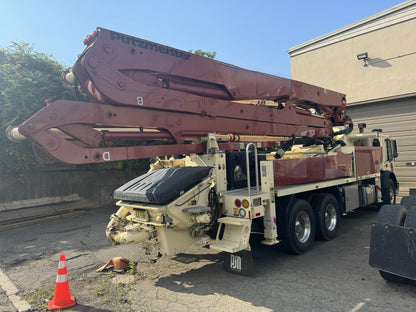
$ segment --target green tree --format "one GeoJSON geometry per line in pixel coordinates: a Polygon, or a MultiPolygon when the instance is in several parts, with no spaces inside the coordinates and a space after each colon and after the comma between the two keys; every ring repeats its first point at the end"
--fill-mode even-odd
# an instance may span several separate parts
{"type": "MultiPolygon", "coordinates": [[[[7,48],[0,48],[0,166],[0,174],[14,173],[43,168],[45,164],[37,158],[29,141],[11,142],[7,139],[5,132],[9,125],[17,126],[26,120],[46,105],[44,100],[49,99],[53,101],[63,99],[76,100],[76,96],[71,89],[62,82],[61,75],[64,67],[50,56],[43,53],[35,52],[31,46],[26,43],[13,43],[7,48]]],[[[83,168],[87,170],[120,170],[129,175],[145,172],[148,165],[147,159],[134,160],[84,165],[83,168]]],[[[82,96],[84,101],[88,101],[87,96],[82,96]]],[[[54,167],[59,168],[59,164],[54,167]]]]}
{"type": "Polygon", "coordinates": [[[50,56],[43,53],[39,53],[34,51],[32,46],[26,43],[13,43],[7,48],[0,48],[0,144],[2,148],[0,150],[0,173],[5,173],[42,167],[42,163],[35,157],[29,142],[14,143],[9,141],[4,133],[8,125],[18,125],[38,111],[45,105],[45,99],[50,99],[53,101],[59,99],[67,99],[71,100],[75,99],[72,90],[64,85],[60,78],[63,66],[50,56]]]}
{"type": "Polygon", "coordinates": [[[190,50],[188,51],[192,53],[193,53],[197,55],[203,56],[208,58],[213,59],[216,57],[216,52],[203,51],[199,49],[200,50],[194,50],[196,51],[190,50]]]}

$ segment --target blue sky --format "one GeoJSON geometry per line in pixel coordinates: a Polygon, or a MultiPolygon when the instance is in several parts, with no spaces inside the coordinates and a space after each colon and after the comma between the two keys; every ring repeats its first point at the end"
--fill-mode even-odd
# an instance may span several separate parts
{"type": "Polygon", "coordinates": [[[102,27],[184,50],[195,50],[216,51],[218,60],[253,70],[290,78],[290,60],[286,50],[294,46],[352,23],[403,2],[402,0],[255,0],[212,0],[208,1],[188,0],[160,0],[146,1],[120,0],[116,1],[104,0],[67,1],[49,0],[0,0],[1,15],[0,24],[0,47],[8,47],[12,41],[33,44],[35,51],[52,55],[58,61],[67,66],[71,66],[83,49],[83,38],[97,27],[102,27]]]}

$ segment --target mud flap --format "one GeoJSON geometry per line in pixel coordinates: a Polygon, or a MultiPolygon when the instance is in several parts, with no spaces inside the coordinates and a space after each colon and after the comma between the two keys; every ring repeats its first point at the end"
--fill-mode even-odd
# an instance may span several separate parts
{"type": "Polygon", "coordinates": [[[223,264],[225,270],[235,273],[245,275],[251,275],[253,271],[253,256],[251,251],[244,250],[234,253],[230,253],[224,252],[224,260],[223,264]]]}
{"type": "Polygon", "coordinates": [[[371,235],[369,265],[383,271],[399,276],[411,279],[416,280],[416,233],[415,229],[401,226],[389,225],[377,222],[373,224],[371,235]]]}

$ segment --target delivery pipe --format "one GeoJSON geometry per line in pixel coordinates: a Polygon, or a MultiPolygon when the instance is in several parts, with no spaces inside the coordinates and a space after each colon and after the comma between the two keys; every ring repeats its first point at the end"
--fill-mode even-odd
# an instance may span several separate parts
{"type": "Polygon", "coordinates": [[[106,230],[106,234],[107,238],[113,245],[118,244],[129,244],[142,243],[147,241],[150,237],[151,233],[142,229],[139,224],[129,224],[125,225],[126,217],[129,211],[125,206],[121,206],[117,212],[111,216],[110,221],[107,226],[106,230]]]}
{"type": "Polygon", "coordinates": [[[13,142],[16,142],[21,141],[26,139],[26,137],[20,133],[18,127],[10,126],[8,126],[6,130],[6,135],[9,140],[13,142]]]}

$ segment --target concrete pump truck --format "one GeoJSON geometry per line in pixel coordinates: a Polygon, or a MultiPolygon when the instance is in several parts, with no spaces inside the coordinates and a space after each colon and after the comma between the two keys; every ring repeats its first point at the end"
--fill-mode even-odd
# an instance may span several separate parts
{"type": "Polygon", "coordinates": [[[90,102],[59,100],[51,103],[17,127],[11,127],[6,131],[11,140],[27,139],[33,143],[34,149],[56,160],[73,164],[82,164],[144,158],[154,158],[149,171],[115,190],[118,209],[110,218],[106,231],[107,240],[115,244],[141,243],[144,248],[158,251],[162,254],[173,255],[187,251],[188,247],[207,235],[212,237],[210,248],[225,253],[224,268],[241,273],[250,272],[253,266],[250,242],[251,235],[260,233],[264,245],[283,244],[288,251],[295,254],[302,254],[311,248],[315,239],[331,240],[336,236],[342,214],[370,205],[395,203],[399,183],[393,170],[393,161],[397,154],[397,142],[377,130],[366,133],[361,125],[360,133],[352,134],[353,124],[346,112],[346,95],[308,84],[244,69],[163,45],[102,28],[98,28],[84,40],[86,47],[71,69],[63,73],[63,81],[92,98],[90,102]]]}

